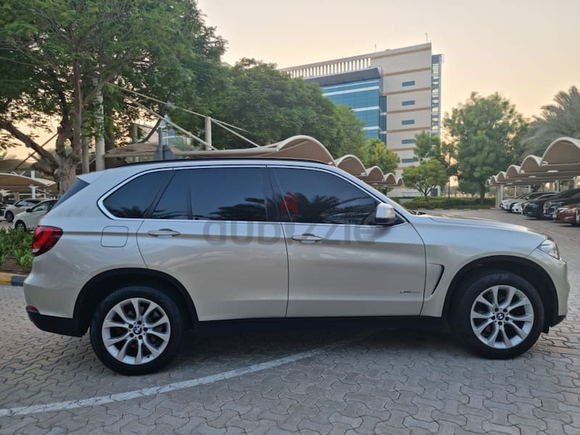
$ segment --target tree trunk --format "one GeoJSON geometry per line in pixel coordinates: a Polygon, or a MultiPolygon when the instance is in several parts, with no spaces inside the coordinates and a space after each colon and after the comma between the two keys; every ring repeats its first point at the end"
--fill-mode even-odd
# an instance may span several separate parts
{"type": "Polygon", "coordinates": [[[480,204],[484,204],[485,202],[485,186],[480,186],[480,196],[479,201],[480,199],[480,204]]]}
{"type": "Polygon", "coordinates": [[[61,160],[59,167],[54,174],[54,178],[58,185],[59,194],[63,194],[71,187],[74,182],[76,178],[76,164],[69,158],[61,160]]]}

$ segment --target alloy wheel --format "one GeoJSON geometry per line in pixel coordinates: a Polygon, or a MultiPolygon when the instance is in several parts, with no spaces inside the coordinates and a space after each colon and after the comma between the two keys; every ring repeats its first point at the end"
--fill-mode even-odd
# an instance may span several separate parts
{"type": "Polygon", "coordinates": [[[135,297],[121,301],[110,309],[106,315],[101,328],[101,335],[103,344],[111,356],[122,363],[130,365],[139,365],[149,363],[161,355],[167,346],[171,337],[171,324],[168,316],[161,306],[151,300],[144,298],[135,297]]]}
{"type": "Polygon", "coordinates": [[[534,325],[534,311],[531,301],[521,290],[509,285],[498,285],[486,289],[476,298],[471,308],[470,317],[472,329],[479,340],[488,346],[497,349],[507,349],[518,345],[528,337],[534,325]]]}

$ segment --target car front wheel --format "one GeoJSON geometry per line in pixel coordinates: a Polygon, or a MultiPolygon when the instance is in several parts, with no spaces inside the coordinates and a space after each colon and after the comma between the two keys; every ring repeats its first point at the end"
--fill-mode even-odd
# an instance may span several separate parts
{"type": "Polygon", "coordinates": [[[12,212],[9,211],[5,213],[5,218],[7,222],[12,222],[14,218],[14,216],[12,212]]]}
{"type": "Polygon", "coordinates": [[[155,372],[169,363],[177,354],[182,344],[184,335],[187,329],[184,317],[175,301],[165,293],[152,287],[135,285],[124,287],[114,292],[102,301],[92,319],[90,330],[91,343],[96,354],[103,364],[117,372],[128,375],[137,375],[155,372]]]}
{"type": "Polygon", "coordinates": [[[504,271],[488,271],[467,281],[464,287],[457,290],[462,293],[450,314],[454,331],[468,347],[484,357],[498,359],[512,358],[522,354],[534,345],[541,333],[544,322],[544,308],[542,300],[538,292],[527,280],[516,274],[504,271]]]}
{"type": "Polygon", "coordinates": [[[15,227],[16,229],[25,231],[26,230],[26,226],[24,222],[20,220],[15,223],[15,227]]]}

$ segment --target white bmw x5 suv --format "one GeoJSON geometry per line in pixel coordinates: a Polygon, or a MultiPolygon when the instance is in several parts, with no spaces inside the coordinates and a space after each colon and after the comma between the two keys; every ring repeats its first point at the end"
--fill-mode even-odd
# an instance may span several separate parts
{"type": "Polygon", "coordinates": [[[486,358],[511,358],[524,352],[535,343],[541,332],[565,319],[569,291],[566,268],[553,241],[526,228],[488,221],[453,219],[412,214],[371,187],[337,168],[309,161],[250,159],[212,159],[134,164],[81,176],[36,229],[33,245],[34,265],[24,285],[28,316],[41,330],[82,337],[88,330],[95,353],[107,367],[124,374],[144,374],[160,369],[176,355],[189,329],[200,331],[212,326],[238,328],[242,320],[273,320],[286,324],[311,319],[373,319],[392,324],[402,320],[449,326],[466,345],[486,358]]]}

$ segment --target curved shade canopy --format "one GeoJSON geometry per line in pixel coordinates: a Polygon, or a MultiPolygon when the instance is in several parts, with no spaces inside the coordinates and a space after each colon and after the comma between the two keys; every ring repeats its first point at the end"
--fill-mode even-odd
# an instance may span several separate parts
{"type": "MultiPolygon", "coordinates": [[[[378,167],[366,168],[360,159],[353,155],[345,155],[335,160],[324,144],[309,136],[297,135],[283,141],[259,147],[239,149],[183,151],[172,148],[175,157],[222,158],[248,157],[257,158],[280,158],[312,160],[335,166],[372,185],[403,186],[402,180],[389,173],[385,175],[378,167]]],[[[157,143],[150,143],[133,144],[107,151],[106,157],[112,158],[152,156],[157,148],[157,143]]]]}
{"type": "Polygon", "coordinates": [[[511,165],[504,173],[503,171],[491,177],[488,181],[489,185],[511,184],[528,185],[569,179],[580,175],[580,140],[567,137],[562,137],[552,142],[541,157],[533,155],[529,155],[525,157],[520,166],[516,165],[511,165]]]}

